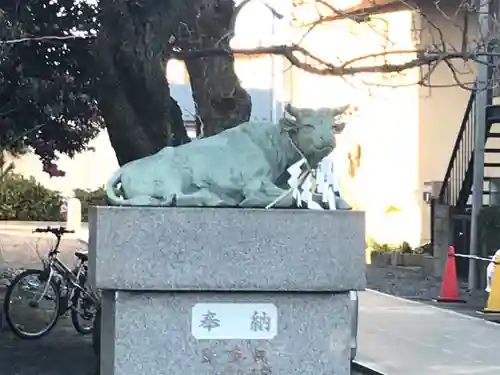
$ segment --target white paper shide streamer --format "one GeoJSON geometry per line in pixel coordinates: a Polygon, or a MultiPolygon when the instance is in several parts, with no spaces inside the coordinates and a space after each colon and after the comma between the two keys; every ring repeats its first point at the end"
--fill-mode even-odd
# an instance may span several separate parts
{"type": "Polygon", "coordinates": [[[298,181],[306,161],[302,160],[290,167],[288,171],[291,176],[288,182],[290,187],[293,188],[293,196],[296,201],[297,207],[305,206],[310,209],[322,210],[326,209],[333,210],[337,210],[338,197],[336,194],[338,190],[335,185],[334,165],[332,161],[329,157],[325,157],[318,165],[318,166],[303,182],[300,186],[298,181]]]}

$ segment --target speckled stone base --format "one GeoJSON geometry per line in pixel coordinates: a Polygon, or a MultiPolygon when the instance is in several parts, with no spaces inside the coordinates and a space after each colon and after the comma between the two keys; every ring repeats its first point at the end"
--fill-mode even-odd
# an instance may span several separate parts
{"type": "Polygon", "coordinates": [[[90,210],[89,235],[90,281],[103,291],[100,362],[102,375],[313,375],[350,375],[350,355],[351,307],[348,290],[362,290],[366,284],[364,250],[365,226],[363,213],[350,211],[275,210],[207,208],[175,208],[101,207],[90,210]],[[192,309],[197,303],[251,303],[249,314],[238,313],[238,305],[219,310],[226,334],[208,339],[196,332],[198,318],[192,309]],[[258,331],[266,337],[254,338],[255,330],[248,328],[255,304],[273,303],[270,314],[277,315],[272,334],[258,331]]]}
{"type": "Polygon", "coordinates": [[[103,323],[104,327],[101,357],[101,375],[108,375],[234,375],[279,375],[350,375],[349,347],[350,323],[349,299],[347,294],[300,293],[151,293],[145,294],[125,292],[118,292],[116,297],[109,292],[105,295],[103,323]],[[277,334],[272,340],[196,340],[191,333],[191,307],[198,302],[269,302],[275,304],[278,310],[278,325],[277,334]],[[114,347],[108,342],[114,337],[114,347]]]}
{"type": "Polygon", "coordinates": [[[365,224],[363,212],[343,211],[283,210],[202,208],[100,207],[90,210],[89,233],[90,277],[98,288],[120,290],[190,291],[196,290],[297,291],[343,291],[364,289],[365,285],[365,224]]]}

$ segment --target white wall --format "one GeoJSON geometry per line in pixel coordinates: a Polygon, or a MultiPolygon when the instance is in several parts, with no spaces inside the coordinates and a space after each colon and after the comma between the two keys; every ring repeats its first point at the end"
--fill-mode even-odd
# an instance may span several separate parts
{"type": "Polygon", "coordinates": [[[61,156],[57,163],[60,169],[66,172],[66,176],[61,178],[57,177],[51,179],[48,174],[42,171],[42,164],[36,155],[32,154],[25,155],[19,159],[15,160],[15,171],[28,177],[32,176],[38,181],[50,189],[59,191],[66,195],[70,195],[74,188],[94,189],[104,184],[111,171],[116,170],[117,162],[114,152],[110,145],[107,133],[104,131],[95,139],[89,145],[97,150],[94,152],[87,152],[76,155],[72,160],[66,156],[61,156]]]}
{"type": "MultiPolygon", "coordinates": [[[[381,243],[407,241],[416,246],[420,241],[420,214],[419,201],[421,197],[416,195],[418,180],[418,87],[411,83],[418,82],[418,71],[411,70],[393,78],[379,74],[360,74],[356,76],[330,77],[315,76],[293,68],[288,86],[292,94],[292,100],[296,105],[308,107],[323,106],[356,105],[359,109],[356,117],[350,121],[342,134],[338,136],[337,148],[334,153],[335,167],[340,176],[341,194],[354,208],[366,211],[367,233],[381,243]],[[353,175],[348,173],[349,153],[353,153],[358,144],[361,148],[361,159],[353,175]],[[400,209],[396,214],[387,215],[387,211],[392,205],[400,209]]],[[[384,14],[376,17],[377,24],[357,24],[351,21],[338,21],[332,24],[316,27],[304,40],[302,45],[321,59],[333,62],[339,65],[354,58],[387,50],[414,50],[411,33],[412,13],[407,11],[384,14]],[[388,46],[383,44],[389,39],[388,46]]],[[[306,31],[297,29],[297,35],[306,31]]]]}

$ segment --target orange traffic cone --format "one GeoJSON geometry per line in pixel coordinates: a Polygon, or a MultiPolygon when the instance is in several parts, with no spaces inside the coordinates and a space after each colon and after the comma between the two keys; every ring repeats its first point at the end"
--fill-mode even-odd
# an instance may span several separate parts
{"type": "Polygon", "coordinates": [[[462,299],[460,299],[458,291],[458,283],[456,270],[455,255],[454,247],[449,245],[448,251],[448,255],[445,268],[441,285],[441,289],[439,297],[434,301],[438,302],[442,302],[461,303],[466,302],[462,299]]]}

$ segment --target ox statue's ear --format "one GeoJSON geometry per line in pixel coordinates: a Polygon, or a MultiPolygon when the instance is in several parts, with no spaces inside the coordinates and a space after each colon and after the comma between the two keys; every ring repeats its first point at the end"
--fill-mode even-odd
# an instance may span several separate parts
{"type": "Polygon", "coordinates": [[[297,123],[295,119],[283,118],[279,121],[279,124],[283,131],[290,133],[291,132],[297,131],[298,129],[297,123]]]}
{"type": "Polygon", "coordinates": [[[299,110],[291,105],[289,102],[286,106],[286,110],[290,115],[294,117],[298,120],[299,118],[299,110]]]}

